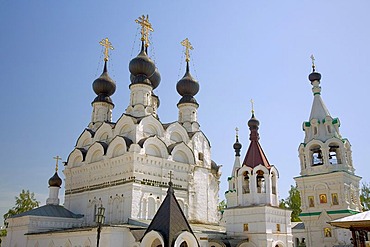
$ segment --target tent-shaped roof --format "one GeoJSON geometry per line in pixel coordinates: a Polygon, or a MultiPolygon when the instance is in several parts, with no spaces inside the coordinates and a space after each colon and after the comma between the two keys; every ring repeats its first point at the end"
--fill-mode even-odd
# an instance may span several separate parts
{"type": "Polygon", "coordinates": [[[194,234],[174,194],[174,191],[172,187],[172,182],[169,182],[169,187],[167,193],[167,195],[159,208],[157,212],[146,231],[144,236],[148,233],[153,230],[161,233],[163,237],[164,243],[164,247],[171,247],[179,234],[186,231],[194,235],[194,234]]]}

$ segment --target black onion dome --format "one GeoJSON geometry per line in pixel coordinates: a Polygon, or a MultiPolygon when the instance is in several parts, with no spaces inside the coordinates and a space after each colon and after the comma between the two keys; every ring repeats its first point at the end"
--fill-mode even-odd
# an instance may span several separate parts
{"type": "Polygon", "coordinates": [[[102,95],[109,96],[113,95],[116,89],[116,85],[114,81],[109,77],[107,70],[107,62],[105,62],[104,67],[103,74],[102,72],[101,76],[94,81],[92,86],[94,91],[97,95],[102,95]]]}
{"type": "Polygon", "coordinates": [[[161,80],[161,76],[157,68],[156,68],[154,73],[148,78],[150,81],[153,88],[153,89],[157,88],[161,80]]]}
{"type": "Polygon", "coordinates": [[[317,72],[313,71],[309,76],[310,77],[308,77],[311,82],[315,81],[316,80],[320,81],[321,79],[321,74],[317,72]]]}
{"type": "Polygon", "coordinates": [[[242,145],[239,141],[237,136],[236,141],[233,145],[233,147],[235,150],[239,150],[239,152],[242,147],[242,145]]]}
{"type": "Polygon", "coordinates": [[[129,70],[131,74],[135,76],[140,75],[144,75],[148,78],[152,76],[155,71],[156,68],[154,63],[147,55],[144,49],[144,44],[142,41],[142,47],[140,53],[134,58],[130,61],[129,66],[129,70]]]}
{"type": "Polygon", "coordinates": [[[255,117],[253,112],[251,119],[248,121],[248,125],[250,129],[258,129],[260,123],[259,122],[255,117]]]}
{"type": "Polygon", "coordinates": [[[199,89],[199,84],[191,75],[189,71],[189,65],[187,61],[187,63],[186,72],[183,78],[179,80],[176,86],[177,91],[181,96],[185,96],[189,95],[190,96],[194,96],[198,93],[199,89]]]}
{"type": "Polygon", "coordinates": [[[50,178],[48,182],[50,187],[60,187],[62,184],[62,180],[58,175],[56,171],[55,174],[50,178]]]}

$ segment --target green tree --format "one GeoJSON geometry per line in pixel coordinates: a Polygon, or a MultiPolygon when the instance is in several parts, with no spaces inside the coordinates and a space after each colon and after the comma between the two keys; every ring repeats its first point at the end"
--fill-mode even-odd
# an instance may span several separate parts
{"type": "Polygon", "coordinates": [[[34,193],[29,191],[30,190],[25,191],[24,188],[19,195],[15,197],[15,205],[13,208],[9,209],[7,213],[3,215],[4,219],[4,224],[5,220],[13,216],[30,210],[39,206],[39,201],[36,200],[34,193]]]}
{"type": "Polygon", "coordinates": [[[224,211],[224,210],[227,206],[225,200],[223,200],[220,202],[219,203],[217,208],[219,212],[221,212],[222,215],[224,211]]]}
{"type": "Polygon", "coordinates": [[[291,185],[291,187],[289,191],[289,196],[285,199],[280,200],[279,205],[280,208],[288,209],[292,210],[291,219],[292,222],[296,222],[301,221],[299,217],[300,212],[301,214],[301,208],[300,210],[301,205],[301,201],[300,194],[296,184],[295,186],[291,185]]]}
{"type": "Polygon", "coordinates": [[[363,208],[364,211],[366,211],[370,210],[370,183],[363,182],[361,187],[360,198],[361,204],[363,208]]]}

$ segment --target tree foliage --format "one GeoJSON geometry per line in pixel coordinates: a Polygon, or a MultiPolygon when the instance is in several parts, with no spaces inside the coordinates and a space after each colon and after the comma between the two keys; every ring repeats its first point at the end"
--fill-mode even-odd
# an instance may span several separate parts
{"type": "Polygon", "coordinates": [[[9,218],[13,216],[30,210],[39,206],[39,201],[36,200],[34,193],[29,191],[30,190],[25,191],[24,188],[19,195],[15,197],[15,205],[13,208],[9,209],[7,213],[2,217],[4,217],[4,221],[9,218]]]}
{"type": "Polygon", "coordinates": [[[361,188],[360,198],[361,204],[363,208],[364,211],[366,211],[370,210],[370,183],[363,182],[361,188]]]}
{"type": "Polygon", "coordinates": [[[301,221],[299,217],[299,215],[301,212],[301,201],[300,194],[296,184],[295,186],[291,185],[291,187],[289,191],[289,196],[285,199],[281,199],[279,203],[279,207],[281,208],[288,209],[292,210],[291,219],[292,222],[296,222],[301,221]]]}

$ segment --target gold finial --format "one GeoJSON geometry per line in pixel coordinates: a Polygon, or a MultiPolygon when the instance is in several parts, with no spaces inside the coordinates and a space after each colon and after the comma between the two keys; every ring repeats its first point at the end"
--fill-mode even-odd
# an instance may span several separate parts
{"type": "Polygon", "coordinates": [[[186,62],[189,62],[190,60],[190,50],[193,50],[194,49],[188,39],[187,37],[186,39],[181,42],[181,46],[182,44],[185,48],[185,52],[186,62]]]}
{"type": "Polygon", "coordinates": [[[141,25],[141,40],[145,42],[145,46],[148,47],[149,45],[149,40],[148,35],[149,37],[149,31],[153,32],[154,31],[150,22],[149,23],[149,19],[148,14],[145,18],[145,15],[142,15],[142,16],[134,21],[140,25],[141,25]]]}
{"type": "Polygon", "coordinates": [[[105,58],[104,56],[104,61],[108,61],[109,59],[109,49],[113,50],[114,48],[108,38],[106,38],[102,40],[98,43],[101,45],[105,48],[104,52],[105,58]]]}
{"type": "Polygon", "coordinates": [[[315,71],[315,58],[313,54],[310,56],[310,57],[312,61],[312,67],[314,73],[315,71]]]}
{"type": "Polygon", "coordinates": [[[239,133],[238,135],[239,130],[237,126],[235,129],[236,133],[236,137],[238,137],[239,133]]]}
{"type": "Polygon", "coordinates": [[[55,170],[57,173],[58,169],[58,161],[63,159],[59,156],[54,157],[52,158],[56,160],[56,166],[55,170]]]}
{"type": "Polygon", "coordinates": [[[253,99],[250,100],[252,109],[251,111],[253,115],[254,113],[254,103],[253,99]]]}

